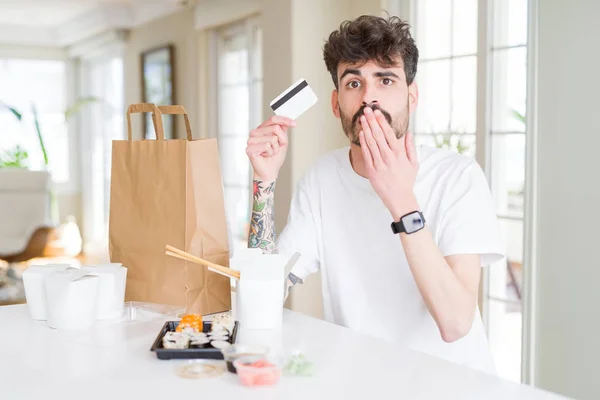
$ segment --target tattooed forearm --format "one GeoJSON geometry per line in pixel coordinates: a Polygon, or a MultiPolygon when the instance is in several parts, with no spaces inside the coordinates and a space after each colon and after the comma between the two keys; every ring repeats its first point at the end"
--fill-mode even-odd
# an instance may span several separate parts
{"type": "MultiPolygon", "coordinates": [[[[263,253],[272,254],[277,254],[278,250],[276,246],[276,241],[274,219],[274,194],[275,182],[267,182],[254,180],[253,189],[253,203],[248,245],[251,248],[261,248],[263,253]]],[[[299,277],[290,272],[286,278],[284,291],[285,295],[284,298],[287,299],[291,289],[294,285],[303,283],[299,277]]]]}
{"type": "Polygon", "coordinates": [[[253,189],[253,203],[248,244],[249,248],[261,248],[264,253],[273,254],[277,253],[275,239],[274,210],[274,194],[275,182],[269,182],[254,180],[253,189]]]}

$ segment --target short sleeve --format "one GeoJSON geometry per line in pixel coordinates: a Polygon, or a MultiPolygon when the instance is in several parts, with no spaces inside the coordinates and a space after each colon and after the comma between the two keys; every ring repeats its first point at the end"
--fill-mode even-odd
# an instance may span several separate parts
{"type": "Polygon", "coordinates": [[[473,160],[462,172],[457,179],[449,183],[441,203],[438,246],[444,257],[459,254],[479,254],[481,258],[481,265],[486,266],[500,260],[504,257],[504,245],[501,238],[498,221],[486,177],[480,166],[473,160]]]}
{"type": "Polygon", "coordinates": [[[309,196],[309,187],[308,189],[305,177],[299,183],[293,196],[289,212],[287,224],[280,236],[277,243],[278,250],[280,254],[292,254],[296,252],[300,253],[300,258],[292,268],[291,272],[303,281],[311,274],[315,273],[320,269],[318,243],[318,239],[316,226],[316,216],[314,212],[316,206],[309,196]]]}

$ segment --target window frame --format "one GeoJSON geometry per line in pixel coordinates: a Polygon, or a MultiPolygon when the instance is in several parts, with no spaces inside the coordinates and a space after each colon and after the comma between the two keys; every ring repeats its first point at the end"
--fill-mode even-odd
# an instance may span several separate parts
{"type": "MultiPolygon", "coordinates": [[[[65,63],[65,102],[67,106],[73,102],[76,97],[77,83],[76,68],[76,63],[68,57],[67,51],[62,49],[46,47],[0,46],[0,59],[16,59],[33,61],[37,60],[42,61],[60,61],[65,63]]],[[[79,157],[77,148],[70,144],[77,142],[77,124],[76,117],[68,121],[66,125],[67,129],[69,173],[69,180],[66,182],[55,182],[51,178],[51,187],[55,194],[59,196],[68,195],[76,195],[80,190],[79,157]]]]}
{"type": "MultiPolygon", "coordinates": [[[[90,110],[87,106],[82,110],[81,115],[74,119],[77,131],[88,132],[88,134],[77,139],[74,145],[78,164],[80,168],[80,185],[82,228],[82,234],[84,241],[84,251],[93,258],[98,258],[99,261],[108,262],[106,255],[108,248],[108,236],[98,239],[90,238],[89,234],[97,229],[92,220],[92,215],[94,211],[93,202],[98,201],[92,188],[84,182],[93,182],[93,172],[87,158],[89,149],[93,147],[93,143],[96,138],[91,136],[91,130],[84,122],[93,123],[90,110]]],[[[90,81],[90,63],[108,63],[115,58],[121,58],[122,68],[123,84],[125,84],[125,48],[123,43],[113,43],[105,47],[93,51],[88,55],[84,54],[71,60],[76,65],[77,95],[83,97],[90,95],[92,85],[90,81]]],[[[122,104],[126,108],[125,99],[127,91],[123,90],[122,104]]],[[[124,121],[122,125],[124,138],[126,138],[127,132],[124,121]]],[[[121,115],[126,115],[124,107],[121,115]]],[[[110,187],[106,193],[110,197],[110,187]]],[[[110,198],[101,200],[110,202],[110,198]]]]}
{"type": "MultiPolygon", "coordinates": [[[[254,40],[254,33],[256,29],[261,29],[259,14],[254,14],[239,20],[231,22],[225,25],[215,27],[209,31],[209,74],[210,78],[208,116],[209,135],[214,138],[231,137],[221,135],[219,124],[219,96],[220,88],[219,79],[220,41],[223,33],[228,35],[232,35],[238,33],[242,33],[246,35],[248,52],[248,73],[249,117],[249,124],[247,128],[248,133],[260,123],[254,116],[259,115],[256,108],[261,107],[258,111],[262,111],[262,104],[258,105],[252,100],[255,96],[254,88],[254,84],[258,82],[262,83],[264,79],[260,71],[260,79],[255,80],[255,75],[253,58],[254,40]]],[[[227,184],[223,182],[224,195],[227,187],[238,187],[247,188],[249,192],[248,205],[248,223],[250,217],[252,176],[250,163],[248,159],[248,167],[250,170],[249,179],[246,185],[236,184],[227,184]]],[[[236,237],[231,241],[235,243],[242,242],[243,237],[236,237]]],[[[234,221],[227,221],[233,226],[234,221]]]]}
{"type": "MultiPolygon", "coordinates": [[[[477,54],[476,127],[475,159],[481,165],[490,180],[492,166],[491,163],[492,141],[494,135],[522,134],[525,138],[524,205],[523,216],[517,219],[523,222],[523,266],[523,296],[521,302],[522,321],[521,344],[521,383],[535,385],[535,377],[536,295],[536,279],[538,266],[534,251],[536,240],[535,226],[537,219],[536,207],[537,201],[537,172],[536,168],[537,150],[536,96],[537,92],[536,76],[537,56],[536,48],[537,34],[537,12],[539,0],[527,0],[527,42],[524,46],[527,50],[526,86],[526,124],[523,132],[492,132],[492,119],[493,77],[492,63],[494,50],[522,47],[524,45],[492,47],[494,21],[493,8],[493,0],[478,0],[477,54]]],[[[487,268],[483,268],[479,300],[485,329],[489,330],[489,300],[493,298],[490,294],[490,274],[487,268]]],[[[417,21],[417,0],[396,0],[392,9],[408,11],[411,21],[417,21]]],[[[451,56],[442,59],[452,59],[451,56]]],[[[499,219],[506,217],[498,215],[499,219]]],[[[514,219],[509,216],[506,220],[514,219]]]]}

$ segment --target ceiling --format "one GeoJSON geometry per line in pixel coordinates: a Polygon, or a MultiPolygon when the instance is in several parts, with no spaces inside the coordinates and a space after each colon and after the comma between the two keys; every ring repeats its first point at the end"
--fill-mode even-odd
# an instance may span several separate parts
{"type": "Polygon", "coordinates": [[[129,28],[189,7],[194,4],[195,0],[0,0],[0,44],[9,45],[20,45],[61,46],[70,45],[72,41],[80,40],[84,30],[91,32],[89,25],[106,25],[110,30],[111,24],[116,28],[129,28]]]}
{"type": "Polygon", "coordinates": [[[55,27],[88,12],[92,11],[103,3],[109,3],[111,0],[0,0],[0,24],[42,27],[55,27]]]}

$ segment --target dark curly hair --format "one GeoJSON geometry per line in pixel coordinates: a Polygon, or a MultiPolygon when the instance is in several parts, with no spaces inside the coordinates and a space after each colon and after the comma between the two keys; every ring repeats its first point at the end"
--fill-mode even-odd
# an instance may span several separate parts
{"type": "Polygon", "coordinates": [[[336,89],[338,89],[338,83],[337,68],[340,62],[355,63],[365,62],[372,60],[385,67],[390,67],[398,62],[399,57],[403,60],[404,69],[408,86],[414,81],[416,73],[419,53],[409,30],[411,25],[394,16],[387,19],[380,17],[368,15],[363,15],[352,21],[345,21],[341,24],[339,29],[331,33],[323,49],[324,59],[326,66],[332,77],[336,89]]]}

